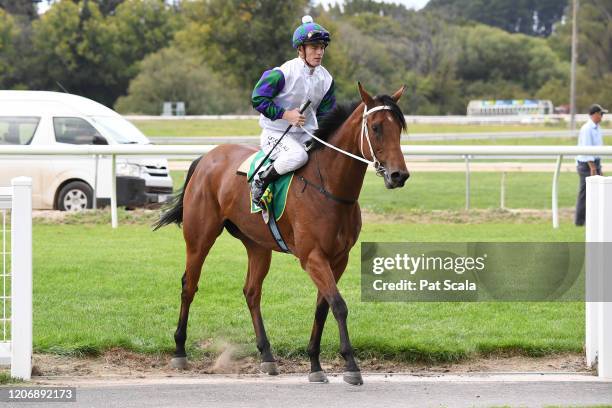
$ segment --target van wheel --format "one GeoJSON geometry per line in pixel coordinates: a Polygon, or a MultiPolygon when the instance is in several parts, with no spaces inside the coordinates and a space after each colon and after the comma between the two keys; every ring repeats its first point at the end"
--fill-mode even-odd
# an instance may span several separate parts
{"type": "Polygon", "coordinates": [[[75,212],[82,211],[89,208],[92,208],[93,200],[93,192],[90,186],[83,182],[79,181],[74,181],[65,185],[59,192],[57,206],[62,211],[70,211],[75,212]]]}

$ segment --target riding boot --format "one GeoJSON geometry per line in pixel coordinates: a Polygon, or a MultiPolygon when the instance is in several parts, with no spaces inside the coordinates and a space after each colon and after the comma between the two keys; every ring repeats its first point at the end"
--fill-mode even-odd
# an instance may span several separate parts
{"type": "Polygon", "coordinates": [[[254,179],[251,185],[251,191],[252,201],[254,205],[259,206],[260,201],[265,191],[269,184],[279,179],[281,175],[277,173],[273,165],[270,165],[269,167],[259,173],[254,179]]]}

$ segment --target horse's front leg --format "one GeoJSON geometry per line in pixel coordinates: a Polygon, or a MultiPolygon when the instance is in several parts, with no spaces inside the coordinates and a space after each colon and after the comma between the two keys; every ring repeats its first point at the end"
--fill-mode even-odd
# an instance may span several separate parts
{"type": "MultiPolygon", "coordinates": [[[[322,296],[321,292],[318,292],[313,326],[307,351],[311,362],[311,371],[309,375],[309,381],[316,383],[327,383],[328,379],[320,364],[320,345],[323,331],[329,309],[329,305],[326,299],[322,296]]],[[[336,284],[341,277],[346,267],[348,260],[348,253],[338,259],[332,269],[336,284]]]]}
{"type": "MultiPolygon", "coordinates": [[[[361,373],[354,357],[354,352],[349,337],[347,325],[348,308],[344,300],[337,289],[336,280],[328,259],[321,250],[316,249],[309,254],[304,263],[304,267],[331,309],[339,327],[340,345],[340,352],[346,362],[345,371],[343,378],[347,383],[354,385],[359,385],[363,384],[361,373]]],[[[319,367],[315,365],[315,369],[321,368],[319,367]]]]}
{"type": "Polygon", "coordinates": [[[329,304],[319,291],[317,295],[315,314],[311,336],[307,350],[311,364],[311,368],[309,376],[309,381],[315,383],[327,383],[328,381],[327,377],[320,364],[320,346],[323,329],[329,310],[329,304]]]}

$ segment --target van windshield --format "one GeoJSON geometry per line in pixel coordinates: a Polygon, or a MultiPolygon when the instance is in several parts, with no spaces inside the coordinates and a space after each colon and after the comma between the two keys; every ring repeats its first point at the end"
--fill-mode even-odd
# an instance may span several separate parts
{"type": "Polygon", "coordinates": [[[117,143],[124,144],[151,144],[151,143],[144,134],[128,121],[120,117],[104,116],[94,116],[90,118],[95,125],[99,125],[99,129],[104,135],[108,135],[114,139],[117,143]]]}

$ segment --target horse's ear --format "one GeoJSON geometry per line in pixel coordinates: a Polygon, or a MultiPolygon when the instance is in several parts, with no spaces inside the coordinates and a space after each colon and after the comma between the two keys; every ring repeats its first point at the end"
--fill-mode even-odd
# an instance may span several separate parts
{"type": "Polygon", "coordinates": [[[363,87],[360,82],[358,82],[358,86],[362,101],[365,103],[368,108],[370,108],[374,106],[374,101],[373,99],[363,87]]]}
{"type": "Polygon", "coordinates": [[[406,85],[402,85],[402,87],[394,93],[391,97],[396,103],[398,102],[406,88],[406,85]]]}

